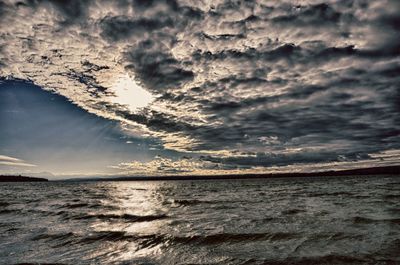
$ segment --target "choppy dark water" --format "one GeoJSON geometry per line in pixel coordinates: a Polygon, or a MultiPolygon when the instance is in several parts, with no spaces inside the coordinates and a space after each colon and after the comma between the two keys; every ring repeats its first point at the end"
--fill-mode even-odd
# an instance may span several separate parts
{"type": "Polygon", "coordinates": [[[0,264],[37,263],[81,264],[400,264],[400,177],[352,178],[243,180],[146,182],[124,182],[38,183],[0,184],[0,264]]]}

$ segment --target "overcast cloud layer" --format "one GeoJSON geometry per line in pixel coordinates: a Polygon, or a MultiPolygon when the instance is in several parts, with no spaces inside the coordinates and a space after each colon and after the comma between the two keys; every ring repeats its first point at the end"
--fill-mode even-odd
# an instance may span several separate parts
{"type": "MultiPolygon", "coordinates": [[[[100,116],[118,119],[129,129],[161,140],[166,148],[202,156],[194,162],[180,162],[197,167],[216,165],[223,169],[280,166],[364,160],[379,161],[375,154],[382,154],[382,160],[386,159],[387,151],[397,155],[389,161],[398,163],[400,143],[400,4],[398,0],[365,1],[361,0],[335,1],[221,1],[179,0],[60,1],[0,1],[0,76],[30,80],[44,88],[65,96],[81,107],[100,116]],[[114,85],[128,73],[142,87],[154,95],[154,100],[144,109],[132,109],[116,100],[114,85]]],[[[137,164],[122,163],[120,168],[141,167],[137,164]]],[[[169,167],[176,167],[175,162],[168,161],[169,167]]],[[[140,165],[144,172],[147,165],[140,165]]]]}

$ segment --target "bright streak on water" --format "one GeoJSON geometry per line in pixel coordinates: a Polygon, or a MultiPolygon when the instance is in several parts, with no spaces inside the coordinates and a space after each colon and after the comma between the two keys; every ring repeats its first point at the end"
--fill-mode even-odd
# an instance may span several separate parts
{"type": "Polygon", "coordinates": [[[396,177],[344,177],[336,178],[202,181],[136,182],[94,182],[6,183],[0,184],[0,264],[35,263],[79,264],[328,264],[400,264],[400,179],[396,177]]]}

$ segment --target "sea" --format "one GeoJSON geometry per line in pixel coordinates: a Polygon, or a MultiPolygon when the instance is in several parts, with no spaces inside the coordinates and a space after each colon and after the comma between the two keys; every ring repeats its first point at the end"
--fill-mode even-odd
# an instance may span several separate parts
{"type": "Polygon", "coordinates": [[[268,179],[159,181],[98,181],[74,182],[60,181],[29,183],[0,183],[0,264],[242,264],[400,264],[400,178],[395,176],[378,176],[362,177],[343,177],[282,178],[268,179]]]}

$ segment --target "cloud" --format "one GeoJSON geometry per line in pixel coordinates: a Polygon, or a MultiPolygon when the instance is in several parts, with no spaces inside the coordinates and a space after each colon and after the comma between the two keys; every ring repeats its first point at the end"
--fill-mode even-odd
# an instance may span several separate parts
{"type": "Polygon", "coordinates": [[[36,167],[36,165],[28,163],[20,159],[8,156],[2,155],[0,155],[0,166],[20,167],[36,167]]]}
{"type": "Polygon", "coordinates": [[[0,75],[30,80],[46,89],[59,93],[86,110],[104,117],[118,120],[146,135],[159,138],[165,148],[186,152],[210,155],[223,154],[218,163],[241,166],[267,166],[290,164],[302,162],[317,163],[366,158],[368,154],[400,149],[398,138],[400,133],[399,104],[400,30],[398,26],[400,6],[397,0],[363,1],[296,1],[230,1],[220,0],[210,3],[186,0],[144,1],[77,1],[22,1],[16,4],[12,1],[3,1],[1,6],[0,75]],[[145,108],[133,111],[116,102],[112,92],[118,77],[129,73],[137,83],[155,96],[155,100],[145,108]],[[294,155],[283,154],[286,150],[304,150],[294,155]],[[246,157],[248,153],[260,154],[246,157]]]}
{"type": "Polygon", "coordinates": [[[117,169],[121,170],[126,173],[137,174],[149,175],[162,174],[197,174],[200,172],[217,171],[221,169],[219,164],[207,161],[203,161],[189,157],[184,157],[180,159],[174,159],[157,156],[155,159],[148,162],[142,162],[134,161],[121,163],[115,166],[111,166],[111,168],[117,169]]]}
{"type": "Polygon", "coordinates": [[[17,162],[0,161],[0,165],[6,166],[19,167],[36,167],[36,165],[30,164],[29,163],[17,162]]]}
{"type": "Polygon", "coordinates": [[[105,38],[111,41],[117,41],[125,39],[129,39],[133,35],[142,35],[152,31],[166,27],[173,27],[173,22],[170,18],[166,17],[158,19],[148,18],[131,19],[131,18],[124,16],[107,16],[101,20],[100,25],[102,31],[101,35],[105,38]]]}
{"type": "Polygon", "coordinates": [[[387,150],[382,152],[369,154],[353,154],[347,157],[340,155],[333,155],[326,151],[318,152],[313,152],[312,149],[306,150],[287,150],[278,154],[268,153],[250,153],[225,156],[183,156],[179,158],[170,158],[158,156],[147,162],[132,161],[128,162],[124,162],[109,167],[118,170],[116,175],[137,175],[141,176],[162,175],[205,175],[216,174],[220,175],[227,174],[258,174],[278,172],[305,172],[335,170],[343,170],[357,167],[361,168],[366,167],[388,165],[397,165],[400,158],[400,150],[387,150]]]}

